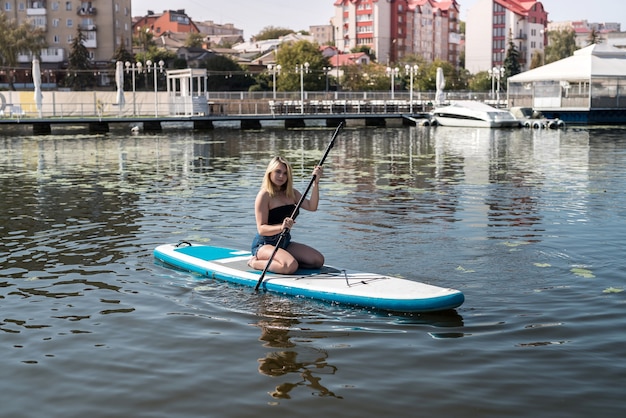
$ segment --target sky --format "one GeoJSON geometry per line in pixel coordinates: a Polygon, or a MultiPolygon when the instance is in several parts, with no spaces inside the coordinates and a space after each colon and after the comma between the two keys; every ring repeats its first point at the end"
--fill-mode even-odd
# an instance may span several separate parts
{"type": "MultiPolygon", "coordinates": [[[[287,28],[297,31],[308,30],[309,26],[328,24],[330,19],[334,14],[334,0],[132,0],[132,16],[145,16],[148,9],[160,14],[165,10],[175,10],[182,9],[195,21],[211,20],[218,24],[232,23],[236,27],[244,30],[244,38],[248,39],[268,26],[287,28]]],[[[626,31],[626,2],[619,0],[596,0],[592,2],[588,0],[542,0],[543,4],[551,21],[578,20],[586,19],[590,22],[621,22],[622,31],[626,31]]],[[[461,20],[465,18],[468,9],[480,0],[457,0],[461,10],[461,20]]]]}

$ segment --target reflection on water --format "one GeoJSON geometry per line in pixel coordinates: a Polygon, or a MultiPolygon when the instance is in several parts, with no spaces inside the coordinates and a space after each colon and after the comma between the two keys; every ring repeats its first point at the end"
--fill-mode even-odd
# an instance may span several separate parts
{"type": "Polygon", "coordinates": [[[256,324],[261,330],[260,340],[264,342],[263,346],[274,350],[267,353],[265,357],[258,360],[260,373],[272,377],[287,377],[287,381],[278,384],[270,394],[273,398],[287,399],[291,398],[290,392],[299,388],[305,388],[316,396],[328,396],[341,398],[324,386],[322,380],[324,375],[331,375],[337,373],[337,368],[327,362],[328,354],[325,350],[308,346],[312,339],[321,337],[309,329],[299,328],[300,321],[297,316],[290,316],[290,302],[265,304],[262,314],[264,318],[256,324]],[[293,338],[297,339],[298,343],[290,341],[293,338]],[[293,348],[300,345],[298,349],[293,348]]]}

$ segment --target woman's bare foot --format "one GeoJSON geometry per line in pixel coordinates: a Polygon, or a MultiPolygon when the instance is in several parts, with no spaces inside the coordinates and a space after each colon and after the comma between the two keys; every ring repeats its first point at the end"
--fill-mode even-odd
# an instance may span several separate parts
{"type": "Polygon", "coordinates": [[[248,260],[247,265],[251,268],[256,269],[254,265],[257,260],[257,257],[255,256],[253,256],[248,260]]]}

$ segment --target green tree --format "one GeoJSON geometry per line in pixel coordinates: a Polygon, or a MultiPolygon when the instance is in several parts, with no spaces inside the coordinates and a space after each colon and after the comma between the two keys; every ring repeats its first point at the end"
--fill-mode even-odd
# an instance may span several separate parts
{"type": "Polygon", "coordinates": [[[510,31],[509,36],[508,48],[506,52],[506,56],[503,64],[504,72],[504,78],[500,80],[500,86],[506,89],[506,80],[510,77],[520,73],[521,71],[520,58],[520,54],[513,40],[512,34],[510,31]]]}
{"type": "Polygon", "coordinates": [[[603,42],[602,41],[602,39],[599,35],[599,34],[594,27],[592,29],[588,36],[586,41],[587,41],[587,46],[603,42]]]}
{"type": "Polygon", "coordinates": [[[198,33],[189,33],[185,41],[185,47],[202,47],[204,41],[204,37],[202,34],[198,33]]]}
{"type": "Polygon", "coordinates": [[[84,44],[85,38],[83,31],[79,27],[73,40],[70,52],[68,58],[68,66],[67,73],[62,83],[66,87],[76,90],[85,90],[89,88],[93,88],[96,80],[92,70],[91,61],[88,51],[84,44]]]}
{"type": "Polygon", "coordinates": [[[300,74],[297,70],[306,63],[309,63],[308,72],[302,73],[303,79],[304,89],[311,91],[319,91],[325,89],[325,78],[319,75],[324,73],[323,68],[329,66],[330,64],[327,58],[323,56],[317,45],[304,40],[293,43],[281,45],[276,55],[277,64],[280,64],[282,68],[281,74],[277,81],[277,90],[286,91],[300,91],[300,74]]]}
{"type": "Polygon", "coordinates": [[[530,65],[530,69],[533,69],[542,66],[544,61],[544,55],[541,51],[537,50],[536,50],[532,53],[530,65]]]}
{"type": "Polygon", "coordinates": [[[470,91],[479,92],[490,91],[492,81],[488,72],[486,71],[482,71],[473,75],[469,81],[468,87],[470,91]]]}
{"type": "Polygon", "coordinates": [[[152,31],[148,26],[144,26],[137,29],[133,35],[133,45],[141,49],[142,51],[147,52],[151,47],[156,47],[156,43],[154,40],[154,36],[152,31]]]}
{"type": "Polygon", "coordinates": [[[276,39],[289,34],[294,33],[294,31],[290,29],[286,28],[270,26],[265,26],[259,33],[253,37],[256,41],[276,39]]]}
{"type": "Polygon", "coordinates": [[[201,62],[201,67],[207,69],[208,75],[207,87],[209,91],[246,91],[255,83],[254,78],[245,72],[240,65],[230,58],[220,55],[215,54],[201,62]]]}
{"type": "Polygon", "coordinates": [[[575,39],[575,33],[572,29],[570,29],[559,31],[548,31],[548,44],[545,48],[545,64],[550,63],[572,56],[575,50],[577,49],[575,39]]]}
{"type": "MultiPolygon", "coordinates": [[[[384,91],[390,89],[390,78],[386,72],[386,66],[374,63],[362,65],[350,65],[342,66],[343,76],[341,83],[342,90],[351,91],[384,91]]],[[[400,80],[400,76],[395,79],[397,83],[400,80]]]]}
{"type": "MultiPolygon", "coordinates": [[[[30,54],[39,57],[41,50],[46,48],[45,33],[41,28],[33,28],[31,24],[27,22],[18,25],[15,20],[9,19],[5,13],[0,13],[0,62],[4,67],[13,68],[18,67],[18,55],[31,53],[30,54]]],[[[8,82],[10,90],[15,90],[12,77],[8,77],[8,82]]]]}

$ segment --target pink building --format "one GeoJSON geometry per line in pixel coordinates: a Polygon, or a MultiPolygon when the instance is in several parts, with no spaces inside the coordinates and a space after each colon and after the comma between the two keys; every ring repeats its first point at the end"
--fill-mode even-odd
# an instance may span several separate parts
{"type": "Polygon", "coordinates": [[[336,47],[343,52],[349,52],[353,49],[363,46],[371,48],[376,55],[378,62],[391,64],[402,61],[406,55],[421,55],[428,61],[439,59],[458,65],[460,44],[459,21],[459,6],[456,0],[443,0],[438,2],[433,0],[336,0],[334,4],[336,13],[333,19],[336,47]]]}

